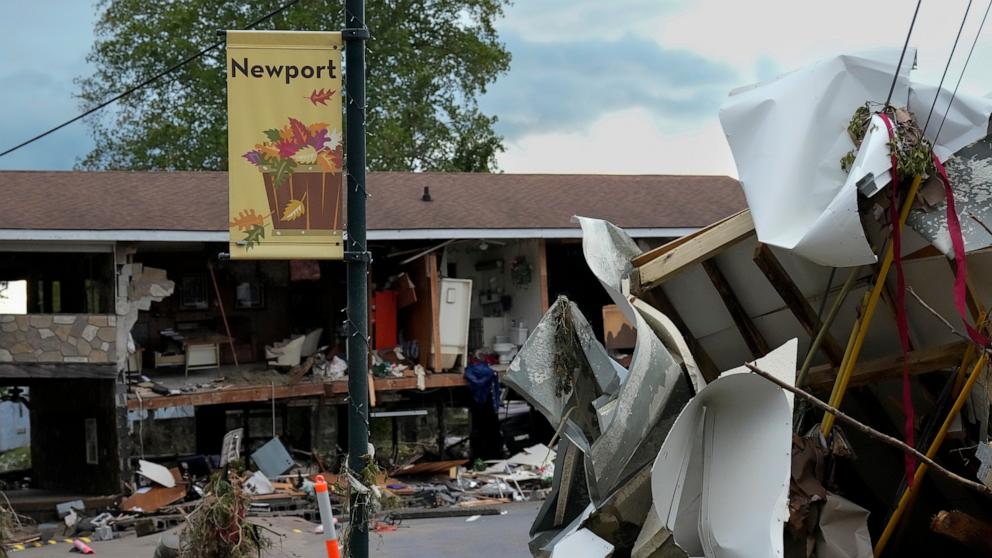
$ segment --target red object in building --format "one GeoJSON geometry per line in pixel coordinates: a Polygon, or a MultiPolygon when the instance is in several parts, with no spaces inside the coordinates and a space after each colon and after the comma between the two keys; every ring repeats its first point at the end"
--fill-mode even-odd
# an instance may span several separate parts
{"type": "Polygon", "coordinates": [[[397,315],[398,295],[396,291],[379,291],[374,294],[374,325],[375,329],[374,344],[374,349],[393,349],[397,344],[397,315]]]}

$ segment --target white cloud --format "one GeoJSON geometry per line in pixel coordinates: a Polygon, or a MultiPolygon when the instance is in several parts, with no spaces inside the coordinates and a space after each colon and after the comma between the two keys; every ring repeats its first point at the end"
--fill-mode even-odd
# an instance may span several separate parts
{"type": "Polygon", "coordinates": [[[518,0],[506,10],[506,15],[498,25],[499,31],[519,34],[532,42],[546,42],[586,40],[593,42],[611,40],[628,35],[638,35],[649,37],[665,17],[682,9],[687,5],[687,0],[518,0]]]}
{"type": "MultiPolygon", "coordinates": [[[[728,2],[724,0],[697,0],[678,13],[662,19],[653,36],[655,40],[671,48],[685,48],[717,61],[729,63],[746,76],[751,71],[754,80],[759,62],[765,57],[787,71],[834,54],[868,48],[902,46],[916,4],[908,0],[835,0],[831,2],[768,0],[752,0],[748,2],[728,2]]],[[[910,43],[919,49],[918,67],[914,79],[939,81],[968,0],[951,0],[942,2],[923,2],[910,43]]],[[[978,70],[992,62],[992,39],[987,26],[962,84],[962,91],[985,93],[992,85],[992,80],[978,70]]],[[[958,48],[948,78],[955,80],[978,29],[985,7],[984,3],[974,2],[958,48]]]]}
{"type": "Polygon", "coordinates": [[[500,156],[500,169],[510,173],[683,174],[721,174],[737,176],[731,155],[716,116],[676,132],[661,134],[652,113],[644,109],[630,109],[606,114],[590,125],[587,130],[578,132],[557,132],[532,134],[506,143],[507,151],[500,156]]]}
{"type": "MultiPolygon", "coordinates": [[[[527,40],[560,41],[580,39],[599,28],[598,41],[616,39],[618,30],[655,41],[662,49],[692,52],[716,64],[725,64],[736,71],[739,85],[757,82],[841,52],[902,45],[916,3],[906,0],[836,0],[832,2],[769,0],[730,3],[725,0],[663,1],[621,0],[617,3],[569,2],[569,9],[550,9],[561,0],[526,1],[522,8],[512,7],[503,28],[526,35],[527,40]]],[[[659,105],[608,113],[581,130],[534,133],[506,140],[507,151],[500,159],[502,169],[511,172],[688,173],[735,174],[732,159],[717,120],[716,107],[711,115],[693,115],[688,129],[671,130],[669,124],[689,114],[664,114],[671,109],[659,105]]],[[[912,79],[937,84],[943,71],[968,0],[923,3],[910,44],[918,49],[917,67],[912,79]]],[[[963,93],[984,95],[992,91],[992,74],[982,71],[992,63],[992,21],[987,23],[960,88],[963,93]]],[[[953,88],[980,24],[986,5],[974,2],[944,86],[953,88]]]]}

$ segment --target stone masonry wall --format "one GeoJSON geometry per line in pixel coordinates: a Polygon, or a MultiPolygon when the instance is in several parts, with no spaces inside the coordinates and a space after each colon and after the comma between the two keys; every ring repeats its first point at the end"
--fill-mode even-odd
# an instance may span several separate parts
{"type": "Polygon", "coordinates": [[[92,363],[103,364],[116,362],[117,317],[112,315],[29,314],[25,315],[0,315],[0,362],[63,363],[92,363]]]}

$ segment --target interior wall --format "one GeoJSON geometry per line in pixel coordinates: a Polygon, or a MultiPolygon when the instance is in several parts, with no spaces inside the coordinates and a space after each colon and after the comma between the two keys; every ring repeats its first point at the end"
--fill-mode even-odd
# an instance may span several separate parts
{"type": "MultiPolygon", "coordinates": [[[[319,277],[303,279],[294,276],[294,261],[217,261],[215,248],[207,247],[196,251],[170,252],[139,251],[134,258],[136,262],[166,270],[169,277],[177,283],[174,295],[152,304],[149,312],[142,312],[132,332],[136,342],[146,348],[145,365],[152,366],[152,351],[166,347],[166,341],[158,333],[165,329],[175,327],[177,322],[198,323],[197,327],[224,335],[225,330],[207,263],[212,262],[226,316],[237,347],[240,362],[264,360],[264,347],[298,333],[305,333],[316,328],[323,328],[322,345],[334,345],[336,331],[341,321],[340,311],[345,301],[345,278],[343,262],[315,261],[319,277]],[[188,308],[183,305],[184,278],[191,278],[205,284],[208,304],[205,308],[188,308]],[[261,288],[262,304],[254,308],[239,308],[237,304],[237,286],[245,281],[261,288]]],[[[221,345],[221,360],[225,363],[233,363],[230,346],[221,345]]]]}
{"type": "Polygon", "coordinates": [[[115,380],[58,379],[33,382],[31,386],[31,427],[35,434],[31,439],[32,477],[37,488],[87,494],[112,494],[120,492],[121,486],[118,440],[115,380]],[[87,438],[95,447],[87,462],[87,438]],[[95,428],[88,433],[88,424],[95,424],[95,428]]]}
{"type": "MultiPolygon", "coordinates": [[[[511,308],[502,312],[503,330],[499,335],[509,335],[509,329],[515,323],[523,323],[529,330],[533,329],[542,316],[541,280],[538,268],[540,245],[536,239],[498,241],[506,244],[498,244],[494,241],[483,242],[475,240],[457,244],[446,249],[441,269],[443,276],[453,271],[453,277],[472,280],[472,294],[471,319],[477,319],[488,315],[480,299],[484,291],[491,290],[511,297],[511,308]],[[529,283],[520,285],[514,284],[512,269],[513,261],[522,256],[531,269],[529,283]],[[486,264],[501,261],[503,266],[478,269],[486,264]]],[[[492,343],[491,339],[485,339],[486,344],[492,343]]]]}

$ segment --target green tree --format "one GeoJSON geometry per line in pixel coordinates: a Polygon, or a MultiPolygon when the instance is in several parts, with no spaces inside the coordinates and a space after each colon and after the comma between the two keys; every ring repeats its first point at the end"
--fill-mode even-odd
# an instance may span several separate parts
{"type": "MultiPolygon", "coordinates": [[[[495,171],[495,156],[503,149],[502,138],[494,132],[495,117],[481,113],[476,101],[490,83],[509,68],[510,58],[493,25],[510,0],[367,0],[367,23],[372,35],[367,52],[368,162],[372,170],[495,171]]],[[[220,47],[89,118],[96,146],[78,165],[88,169],[222,170],[227,168],[225,53],[220,47]]],[[[230,1],[213,0],[102,0],[94,45],[87,59],[95,66],[94,74],[78,80],[80,104],[86,109],[216,41],[218,30],[241,27],[282,4],[285,0],[230,1]]],[[[343,0],[304,0],[258,27],[262,29],[309,30],[334,30],[342,28],[343,0]]]]}

